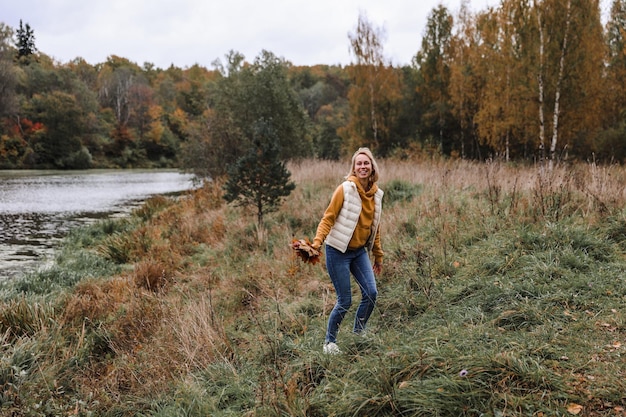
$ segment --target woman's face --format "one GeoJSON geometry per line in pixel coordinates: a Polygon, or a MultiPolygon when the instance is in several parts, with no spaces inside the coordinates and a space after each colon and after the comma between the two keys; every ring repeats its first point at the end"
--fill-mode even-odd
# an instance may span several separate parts
{"type": "Polygon", "coordinates": [[[371,161],[367,155],[363,154],[360,154],[355,157],[354,172],[358,179],[365,179],[369,178],[372,173],[372,165],[371,161]]]}

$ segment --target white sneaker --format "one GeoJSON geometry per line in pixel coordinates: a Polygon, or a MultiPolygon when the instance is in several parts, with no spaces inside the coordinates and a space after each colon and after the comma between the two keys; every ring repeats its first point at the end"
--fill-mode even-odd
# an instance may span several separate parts
{"type": "Polygon", "coordinates": [[[341,351],[336,343],[332,342],[326,342],[323,347],[323,351],[325,354],[329,354],[333,355],[342,353],[341,352],[341,351]]]}

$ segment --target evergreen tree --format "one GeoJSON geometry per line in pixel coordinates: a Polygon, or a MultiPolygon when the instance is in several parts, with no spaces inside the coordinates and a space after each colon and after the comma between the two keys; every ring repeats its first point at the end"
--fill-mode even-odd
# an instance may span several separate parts
{"type": "Polygon", "coordinates": [[[246,63],[242,54],[231,51],[227,57],[228,63],[225,68],[216,62],[220,74],[218,79],[210,85],[208,107],[203,113],[201,126],[191,134],[189,142],[184,144],[182,160],[186,167],[197,174],[215,179],[227,174],[225,168],[234,163],[252,146],[257,120],[263,120],[271,125],[277,154],[281,160],[289,160],[313,155],[310,131],[309,119],[300,99],[289,83],[288,74],[288,63],[267,51],[263,51],[255,60],[253,64],[246,63]]]}
{"type": "Polygon", "coordinates": [[[224,187],[225,194],[224,199],[229,202],[235,202],[240,206],[256,209],[257,221],[260,230],[263,222],[263,216],[270,212],[276,211],[282,198],[287,196],[295,189],[295,185],[290,179],[291,174],[279,158],[278,149],[276,145],[276,137],[271,127],[271,123],[265,120],[261,120],[256,123],[253,145],[248,152],[228,168],[228,179],[224,187]]]}
{"type": "Polygon", "coordinates": [[[17,48],[17,59],[24,57],[32,55],[36,52],[35,39],[34,31],[33,31],[28,23],[24,24],[20,19],[19,27],[16,34],[17,40],[16,46],[17,48]]]}
{"type": "Polygon", "coordinates": [[[437,8],[433,9],[428,17],[420,51],[416,55],[413,59],[413,65],[419,71],[420,77],[416,87],[423,107],[421,136],[421,140],[434,141],[442,153],[449,154],[452,149],[451,140],[455,126],[450,98],[451,56],[451,49],[453,18],[446,7],[440,4],[437,8]]]}
{"type": "Polygon", "coordinates": [[[626,119],[624,112],[626,108],[626,86],[623,81],[626,79],[626,0],[613,0],[608,21],[606,27],[606,40],[608,47],[607,67],[606,69],[609,86],[610,88],[606,91],[605,98],[607,102],[606,122],[609,127],[616,126],[626,119]]]}

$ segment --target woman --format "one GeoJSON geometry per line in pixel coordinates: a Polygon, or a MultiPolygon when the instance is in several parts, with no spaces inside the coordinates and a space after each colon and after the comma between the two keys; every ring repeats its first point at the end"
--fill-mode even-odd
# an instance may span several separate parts
{"type": "Polygon", "coordinates": [[[361,301],[357,311],[353,329],[354,333],[360,334],[364,331],[368,320],[374,308],[377,296],[375,274],[381,274],[383,255],[380,237],[380,224],[383,192],[377,185],[379,173],[377,164],[369,148],[360,148],[353,155],[350,170],[344,182],[335,189],[330,202],[318,226],[315,238],[311,246],[318,250],[325,241],[327,270],[336,291],[337,301],[330,315],[323,349],[324,353],[333,354],[341,353],[336,341],[339,327],[352,303],[351,294],[351,273],[361,289],[361,301]],[[372,267],[368,251],[374,256],[374,263],[372,267]]]}

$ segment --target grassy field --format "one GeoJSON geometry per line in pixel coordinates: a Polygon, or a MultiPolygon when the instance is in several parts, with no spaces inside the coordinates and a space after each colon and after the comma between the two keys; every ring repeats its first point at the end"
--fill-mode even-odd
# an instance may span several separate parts
{"type": "Polygon", "coordinates": [[[178,199],[153,198],[126,220],[106,221],[71,233],[52,268],[0,285],[0,415],[15,416],[501,416],[626,416],[626,193],[626,172],[622,167],[584,164],[551,169],[453,161],[399,161],[381,160],[381,186],[385,191],[383,221],[384,271],[378,279],[379,298],[366,338],[350,334],[355,305],[338,333],[343,355],[327,356],[321,352],[326,323],[335,295],[323,265],[299,263],[288,246],[293,238],[312,237],[332,192],[348,169],[347,163],[306,161],[288,166],[298,187],[276,213],[267,216],[264,229],[256,228],[254,215],[223,204],[219,186],[210,185],[178,199]]]}

